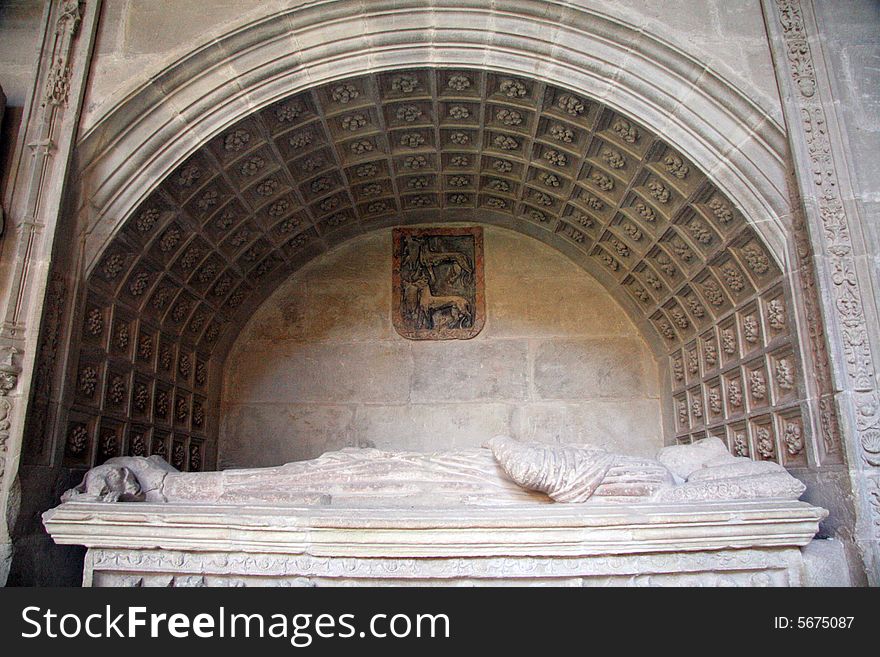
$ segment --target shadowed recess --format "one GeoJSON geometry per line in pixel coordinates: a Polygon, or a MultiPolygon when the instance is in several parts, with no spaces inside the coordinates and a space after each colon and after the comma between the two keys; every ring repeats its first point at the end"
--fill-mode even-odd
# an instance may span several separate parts
{"type": "Polygon", "coordinates": [[[258,305],[287,277],[311,259],[355,235],[400,224],[454,222],[489,223],[517,230],[559,249],[605,284],[635,321],[668,369],[668,402],[679,442],[717,434],[734,453],[791,465],[806,464],[799,400],[804,396],[788,319],[787,285],[777,263],[737,209],[686,156],[667,145],[647,127],[585,96],[528,78],[467,69],[412,69],[359,77],[314,88],[264,108],[219,134],[179,166],[132,214],[90,273],[81,320],[81,346],[73,406],[68,422],[65,463],[84,467],[118,454],[161,454],[182,470],[212,466],[222,365],[231,342],[258,305]]]}

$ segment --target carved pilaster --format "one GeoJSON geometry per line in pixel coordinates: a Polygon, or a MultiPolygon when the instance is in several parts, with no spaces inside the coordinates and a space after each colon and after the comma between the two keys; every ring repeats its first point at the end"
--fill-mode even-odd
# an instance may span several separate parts
{"type": "Polygon", "coordinates": [[[4,478],[6,467],[6,459],[13,406],[7,397],[8,393],[16,387],[20,368],[16,362],[17,350],[13,348],[0,346],[0,482],[4,478]]]}
{"type": "Polygon", "coordinates": [[[82,2],[78,0],[61,0],[61,4],[55,25],[51,65],[47,80],[43,105],[50,105],[61,106],[67,104],[70,85],[70,58],[73,41],[76,37],[82,18],[82,2]]]}
{"type": "MultiPolygon", "coordinates": [[[[799,196],[793,193],[792,207],[796,209],[792,218],[792,230],[797,258],[798,286],[808,320],[805,325],[808,343],[810,366],[817,401],[815,410],[821,444],[817,441],[817,466],[842,463],[843,450],[834,396],[835,389],[827,345],[824,315],[816,284],[816,271],[809,234],[803,214],[800,210],[802,203],[799,196]]],[[[793,191],[797,185],[792,179],[790,184],[793,191]]]]}
{"type": "Polygon", "coordinates": [[[66,299],[67,283],[63,275],[53,271],[45,299],[43,324],[40,334],[40,341],[37,351],[31,405],[25,430],[24,461],[31,464],[49,465],[52,455],[50,438],[53,434],[54,425],[51,415],[58,402],[54,382],[56,376],[57,359],[66,299]]]}
{"type": "MultiPolygon", "coordinates": [[[[859,241],[859,209],[847,200],[852,198],[841,133],[821,48],[818,44],[818,30],[810,0],[763,0],[797,179],[805,220],[800,250],[810,249],[809,258],[816,263],[818,292],[832,367],[830,373],[837,392],[835,402],[844,434],[844,445],[851,470],[854,491],[860,497],[857,536],[875,583],[880,579],[878,544],[880,540],[880,508],[870,496],[880,464],[880,401],[877,390],[877,376],[869,331],[868,313],[874,302],[858,270],[858,256],[863,246],[859,241]]],[[[818,314],[814,316],[815,337],[821,337],[818,314]]],[[[830,412],[829,399],[823,399],[824,410],[830,412]]]]}
{"type": "MultiPolygon", "coordinates": [[[[0,379],[3,389],[0,428],[4,452],[4,471],[0,481],[0,511],[5,510],[9,491],[19,464],[23,429],[35,366],[38,332],[41,324],[55,237],[58,232],[68,168],[75,139],[101,0],[58,0],[47,4],[34,92],[24,108],[22,127],[14,153],[7,197],[7,234],[2,255],[10,264],[8,277],[3,282],[0,331],[0,350],[20,358],[20,363],[10,360],[14,375],[0,362],[0,379]]],[[[8,532],[3,511],[0,526],[0,543],[8,542],[8,532]]],[[[0,571],[0,584],[6,576],[0,571]]]]}

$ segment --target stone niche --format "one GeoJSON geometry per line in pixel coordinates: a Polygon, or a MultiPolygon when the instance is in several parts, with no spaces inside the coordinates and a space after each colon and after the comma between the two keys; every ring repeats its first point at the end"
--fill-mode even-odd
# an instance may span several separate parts
{"type": "Polygon", "coordinates": [[[310,263],[283,283],[257,311],[235,341],[225,365],[219,440],[219,467],[267,466],[316,457],[324,452],[350,446],[374,446],[381,449],[426,451],[476,447],[495,434],[570,444],[590,442],[624,454],[651,456],[663,443],[660,386],[657,363],[635,326],[602,285],[556,250],[531,238],[488,225],[485,229],[485,268],[486,326],[473,340],[413,341],[401,337],[392,326],[392,262],[391,229],[385,229],[353,239],[310,263]]]}

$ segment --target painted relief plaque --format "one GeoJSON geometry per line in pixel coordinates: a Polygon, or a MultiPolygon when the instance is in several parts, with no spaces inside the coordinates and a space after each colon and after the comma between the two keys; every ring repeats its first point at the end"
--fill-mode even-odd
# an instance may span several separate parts
{"type": "Polygon", "coordinates": [[[394,228],[393,235],[393,321],[398,334],[413,340],[471,339],[483,329],[485,319],[483,260],[483,233],[481,227],[467,228],[394,228]]]}

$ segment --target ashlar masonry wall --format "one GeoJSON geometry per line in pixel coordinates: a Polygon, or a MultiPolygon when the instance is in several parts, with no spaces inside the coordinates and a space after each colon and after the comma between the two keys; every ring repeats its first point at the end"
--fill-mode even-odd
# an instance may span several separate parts
{"type": "Polygon", "coordinates": [[[355,239],[323,256],[290,278],[267,300],[243,330],[225,363],[220,436],[220,466],[262,466],[315,457],[326,451],[352,446],[425,451],[476,446],[497,433],[551,442],[592,443],[633,455],[652,455],[663,443],[659,378],[654,358],[630,321],[609,294],[586,272],[546,245],[508,230],[485,228],[486,327],[470,341],[410,341],[396,334],[391,321],[391,230],[384,230],[355,239]]]}

